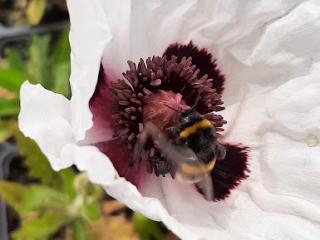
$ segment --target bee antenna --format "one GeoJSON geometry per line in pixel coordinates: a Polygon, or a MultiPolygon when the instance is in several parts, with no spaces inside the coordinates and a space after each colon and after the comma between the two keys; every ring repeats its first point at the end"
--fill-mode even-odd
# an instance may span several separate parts
{"type": "Polygon", "coordinates": [[[178,113],[181,113],[181,110],[176,109],[166,104],[164,104],[165,106],[172,110],[173,110],[178,113]]]}

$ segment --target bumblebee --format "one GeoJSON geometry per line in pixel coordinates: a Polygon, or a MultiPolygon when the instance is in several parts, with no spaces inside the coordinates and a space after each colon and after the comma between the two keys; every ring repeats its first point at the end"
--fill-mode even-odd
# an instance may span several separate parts
{"type": "Polygon", "coordinates": [[[182,111],[177,111],[179,115],[176,126],[171,129],[172,135],[170,139],[156,127],[153,123],[149,122],[145,123],[144,131],[140,135],[134,150],[134,161],[139,161],[139,159],[144,152],[144,147],[147,141],[151,138],[156,148],[161,154],[165,160],[169,162],[174,169],[174,176],[182,182],[193,183],[202,191],[207,200],[213,200],[213,186],[210,173],[213,169],[217,160],[222,160],[225,158],[226,152],[225,148],[218,142],[216,133],[214,127],[211,122],[192,107],[182,111]]]}

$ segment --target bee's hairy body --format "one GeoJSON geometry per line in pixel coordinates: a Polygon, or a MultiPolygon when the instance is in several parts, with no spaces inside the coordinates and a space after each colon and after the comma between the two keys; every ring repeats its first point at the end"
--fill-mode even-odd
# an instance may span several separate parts
{"type": "MultiPolygon", "coordinates": [[[[173,128],[171,128],[171,137],[168,139],[166,135],[151,122],[146,122],[144,130],[140,136],[138,142],[135,147],[133,156],[133,163],[137,163],[145,151],[145,146],[149,138],[155,143],[155,147],[164,159],[164,161],[155,161],[154,169],[157,176],[161,175],[164,176],[168,173],[174,176],[178,176],[179,179],[189,182],[198,182],[211,172],[213,170],[216,160],[224,159],[225,151],[223,146],[218,143],[214,127],[211,122],[192,108],[179,112],[179,118],[173,128]]],[[[153,158],[150,159],[152,165],[153,158]]]]}
{"type": "MultiPolygon", "coordinates": [[[[142,155],[145,155],[145,146],[150,138],[153,142],[155,147],[163,159],[163,161],[155,161],[154,166],[155,174],[164,176],[169,173],[180,181],[185,182],[194,183],[202,192],[207,200],[212,200],[214,196],[213,186],[211,174],[217,160],[224,159],[225,155],[225,150],[223,146],[218,143],[214,127],[209,120],[194,110],[194,107],[180,112],[179,119],[173,128],[169,139],[163,132],[151,122],[146,122],[144,126],[144,130],[139,137],[133,153],[133,164],[139,162],[142,155]]],[[[150,158],[150,165],[154,159],[150,158]]]]}
{"type": "Polygon", "coordinates": [[[189,148],[195,153],[198,158],[203,164],[198,166],[198,164],[193,166],[192,163],[183,163],[180,168],[183,174],[192,177],[192,175],[196,176],[201,174],[210,172],[214,168],[215,162],[217,158],[217,139],[215,135],[214,128],[210,121],[196,111],[192,109],[187,109],[181,113],[180,119],[178,124],[175,130],[175,135],[174,144],[185,147],[189,148]]]}

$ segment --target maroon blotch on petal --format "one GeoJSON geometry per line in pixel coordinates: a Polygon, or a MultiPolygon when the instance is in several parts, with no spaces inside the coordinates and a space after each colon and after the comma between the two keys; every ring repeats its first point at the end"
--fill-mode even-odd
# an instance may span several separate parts
{"type": "MultiPolygon", "coordinates": [[[[170,139],[172,135],[171,129],[175,127],[179,117],[179,111],[192,106],[198,113],[203,114],[214,126],[219,139],[226,121],[217,112],[224,109],[221,95],[224,85],[224,77],[220,72],[211,54],[205,49],[200,49],[191,42],[187,45],[175,44],[170,45],[162,57],[156,56],[145,59],[140,59],[139,63],[128,61],[129,68],[120,79],[107,72],[101,67],[96,89],[89,103],[93,116],[93,128],[87,132],[107,137],[93,142],[101,151],[109,157],[120,176],[125,177],[138,187],[145,174],[154,174],[158,176],[166,176],[169,172],[173,177],[175,170],[156,147],[152,141],[148,142],[144,148],[145,152],[137,161],[133,161],[133,150],[146,122],[151,121],[170,139]]],[[[248,148],[238,145],[224,144],[227,150],[225,159],[217,162],[211,173],[214,187],[215,200],[225,199],[235,187],[239,185],[242,180],[248,177],[249,170],[247,166],[248,148]]]]}
{"type": "Polygon", "coordinates": [[[143,177],[146,172],[147,171],[143,170],[142,165],[141,166],[137,166],[136,169],[128,169],[128,163],[131,158],[132,157],[130,152],[117,141],[115,140],[111,140],[113,141],[109,141],[102,143],[100,143],[96,145],[101,152],[108,156],[119,175],[120,176],[125,177],[125,178],[136,186],[139,187],[140,179],[143,178],[143,177]]]}
{"type": "Polygon", "coordinates": [[[225,146],[226,150],[226,156],[224,160],[217,161],[213,170],[211,173],[214,189],[214,194],[215,200],[222,200],[226,198],[230,195],[232,189],[236,188],[240,184],[242,180],[247,179],[249,171],[248,166],[248,148],[238,145],[233,145],[227,144],[223,146],[225,146]]]}
{"type": "Polygon", "coordinates": [[[213,79],[212,85],[213,84],[212,88],[215,89],[218,94],[221,94],[224,88],[224,84],[225,78],[221,73],[217,67],[216,62],[211,53],[210,53],[205,49],[200,49],[191,42],[187,45],[184,45],[176,43],[169,46],[165,52],[164,52],[163,56],[167,56],[168,60],[173,56],[177,56],[179,61],[184,57],[192,57],[192,64],[196,65],[196,66],[200,71],[198,77],[202,76],[206,74],[208,75],[208,79],[213,79]]]}
{"type": "Polygon", "coordinates": [[[94,132],[102,131],[106,129],[112,130],[112,114],[113,112],[111,104],[113,100],[111,95],[110,88],[111,76],[106,75],[102,66],[101,65],[99,73],[98,80],[95,91],[89,102],[89,106],[93,116],[93,128],[88,131],[97,130],[94,132]]]}

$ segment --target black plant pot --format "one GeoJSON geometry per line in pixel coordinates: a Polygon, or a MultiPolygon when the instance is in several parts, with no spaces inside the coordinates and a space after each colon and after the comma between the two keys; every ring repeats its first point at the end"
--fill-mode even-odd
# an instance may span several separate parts
{"type": "MultiPolygon", "coordinates": [[[[16,146],[14,144],[6,142],[2,142],[4,143],[0,143],[0,181],[2,180],[6,180],[9,178],[11,166],[13,162],[19,160],[20,158],[17,152],[16,146]]],[[[4,201],[0,199],[0,240],[8,240],[8,229],[9,221],[8,216],[7,207],[4,201]]]]}
{"type": "Polygon", "coordinates": [[[54,37],[59,35],[59,33],[63,31],[69,24],[68,20],[61,20],[63,21],[42,24],[34,27],[27,26],[19,27],[12,27],[4,26],[0,24],[0,57],[4,57],[4,50],[7,48],[13,48],[23,50],[28,44],[30,40],[33,35],[40,35],[49,34],[54,37]]]}

